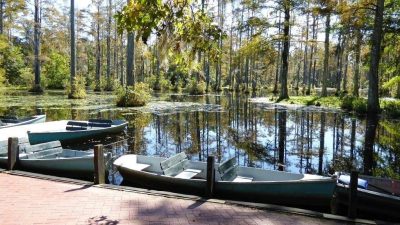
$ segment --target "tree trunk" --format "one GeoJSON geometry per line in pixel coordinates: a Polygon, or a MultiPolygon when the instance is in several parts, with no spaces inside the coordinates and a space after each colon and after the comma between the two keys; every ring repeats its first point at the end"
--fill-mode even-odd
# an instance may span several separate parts
{"type": "MultiPolygon", "coordinates": [[[[275,78],[274,86],[273,91],[273,93],[278,93],[278,85],[279,75],[281,63],[281,55],[280,57],[281,49],[281,41],[278,41],[278,53],[276,65],[275,78]]],[[[278,32],[278,35],[280,35],[281,31],[281,12],[279,12],[278,32]]]]}
{"type": "Polygon", "coordinates": [[[360,29],[356,29],[355,33],[356,37],[355,50],[355,66],[354,70],[353,89],[353,95],[357,97],[359,96],[359,88],[360,70],[360,61],[361,47],[362,35],[360,29]]]}
{"type": "Polygon", "coordinates": [[[325,124],[326,116],[325,112],[321,112],[321,116],[320,114],[321,120],[320,134],[319,139],[320,139],[319,150],[319,156],[318,173],[320,175],[322,175],[323,165],[323,160],[325,145],[325,124]]]}
{"type": "Polygon", "coordinates": [[[284,12],[285,16],[284,21],[284,30],[283,28],[284,34],[284,38],[282,56],[282,61],[281,80],[280,78],[281,83],[281,87],[280,94],[279,98],[280,100],[289,98],[288,93],[287,83],[288,73],[288,66],[289,50],[290,36],[289,38],[290,14],[290,0],[285,0],[283,1],[284,7],[284,12]]]}
{"type": "MultiPolygon", "coordinates": [[[[316,47],[314,45],[316,44],[312,43],[310,53],[309,71],[307,78],[307,86],[306,95],[310,95],[311,91],[312,75],[314,72],[315,74],[315,68],[314,66],[313,73],[311,73],[312,66],[313,64],[314,52],[316,47]]],[[[313,16],[312,33],[312,37],[313,41],[315,41],[317,37],[316,34],[316,16],[313,16]]]]}
{"type": "MultiPolygon", "coordinates": [[[[308,76],[306,75],[309,73],[308,68],[308,48],[309,30],[309,12],[307,12],[306,19],[306,38],[304,48],[304,52],[303,73],[303,85],[306,85],[307,81],[310,82],[307,79],[308,76]]],[[[307,9],[309,9],[309,1],[307,1],[307,9]]]]}
{"type": "Polygon", "coordinates": [[[70,42],[71,54],[70,68],[70,72],[71,80],[70,78],[71,84],[71,89],[72,87],[71,93],[72,93],[76,90],[73,90],[73,84],[76,74],[76,55],[75,36],[75,22],[74,1],[76,0],[71,0],[70,11],[70,38],[71,38],[70,42]]]}
{"type": "Polygon", "coordinates": [[[327,80],[329,73],[329,44],[330,26],[330,12],[328,12],[326,16],[325,38],[325,42],[324,59],[324,70],[322,80],[322,90],[321,95],[322,97],[326,97],[327,95],[327,80]]]}
{"type": "Polygon", "coordinates": [[[377,0],[376,8],[375,13],[374,28],[372,36],[371,57],[370,68],[368,76],[369,80],[368,97],[368,103],[367,110],[369,114],[375,114],[379,113],[380,109],[379,104],[379,93],[378,86],[379,80],[378,76],[379,64],[381,53],[381,42],[383,34],[382,28],[383,26],[383,18],[384,4],[384,0],[377,0]]]}
{"type": "Polygon", "coordinates": [[[5,0],[0,0],[0,34],[2,35],[4,32],[4,24],[3,20],[4,16],[4,8],[5,0]]]}
{"type": "Polygon", "coordinates": [[[35,60],[34,64],[35,78],[35,83],[33,88],[32,91],[37,92],[43,92],[42,88],[41,87],[41,73],[40,52],[40,29],[41,25],[40,12],[40,0],[35,0],[34,5],[35,9],[34,20],[34,50],[35,60]]]}
{"type": "Polygon", "coordinates": [[[100,6],[98,3],[97,8],[97,22],[96,27],[97,32],[96,37],[96,73],[95,77],[96,79],[95,90],[93,91],[101,91],[101,59],[100,32],[100,23],[99,19],[100,15],[100,6]]]}
{"type": "Polygon", "coordinates": [[[112,11],[112,0],[109,0],[108,11],[108,17],[107,36],[107,69],[106,73],[107,81],[107,85],[106,90],[110,91],[111,89],[112,91],[111,74],[111,23],[112,11]]]}
{"type": "MultiPolygon", "coordinates": [[[[127,61],[126,66],[127,64],[126,72],[126,76],[127,86],[134,86],[135,84],[135,76],[134,59],[134,47],[135,49],[134,42],[134,34],[133,32],[129,32],[128,34],[127,47],[127,61]]],[[[130,0],[127,0],[128,4],[130,3],[130,0]]]]}

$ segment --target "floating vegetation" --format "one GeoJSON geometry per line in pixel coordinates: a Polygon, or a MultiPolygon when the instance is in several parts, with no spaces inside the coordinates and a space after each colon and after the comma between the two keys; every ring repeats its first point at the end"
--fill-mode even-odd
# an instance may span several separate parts
{"type": "Polygon", "coordinates": [[[210,104],[204,104],[192,102],[178,102],[158,101],[154,101],[156,102],[151,102],[145,106],[143,107],[136,107],[135,110],[142,112],[149,113],[153,113],[157,115],[169,115],[178,113],[189,112],[219,112],[223,111],[222,107],[220,105],[210,104]]]}

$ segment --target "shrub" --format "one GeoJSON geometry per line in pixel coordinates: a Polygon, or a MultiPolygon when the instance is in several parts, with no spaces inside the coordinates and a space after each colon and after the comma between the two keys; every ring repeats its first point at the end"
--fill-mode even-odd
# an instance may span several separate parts
{"type": "Polygon", "coordinates": [[[344,96],[341,101],[341,108],[348,111],[353,111],[360,114],[365,114],[367,111],[367,100],[363,98],[359,98],[352,96],[344,96]]]}
{"type": "Polygon", "coordinates": [[[67,89],[68,98],[73,99],[82,99],[86,98],[86,93],[85,78],[84,78],[81,76],[76,76],[73,81],[72,83],[72,87],[69,83],[67,86],[66,91],[67,89]]]}
{"type": "Polygon", "coordinates": [[[352,96],[344,96],[342,99],[340,107],[345,110],[350,111],[354,110],[353,109],[353,100],[356,98],[352,96]]]}
{"type": "Polygon", "coordinates": [[[187,90],[190,94],[195,95],[203,95],[205,93],[206,89],[206,83],[204,81],[200,81],[198,82],[194,79],[192,79],[188,85],[187,88],[187,90]]]}
{"type": "Polygon", "coordinates": [[[169,80],[167,79],[161,74],[160,76],[154,75],[149,78],[149,82],[153,90],[167,90],[171,89],[172,86],[169,80]]]}
{"type": "Polygon", "coordinates": [[[367,100],[362,98],[355,98],[353,101],[352,106],[353,104],[353,110],[357,113],[361,114],[365,114],[367,111],[367,100]]]}
{"type": "Polygon", "coordinates": [[[69,61],[68,57],[65,55],[60,54],[56,52],[51,52],[53,53],[50,53],[48,61],[45,62],[43,66],[43,77],[46,82],[46,84],[48,88],[57,89],[63,89],[67,86],[70,74],[69,61]]]}
{"type": "Polygon", "coordinates": [[[382,101],[382,109],[385,115],[392,117],[400,117],[400,101],[382,101]]]}
{"type": "Polygon", "coordinates": [[[116,103],[118,107],[133,107],[144,106],[151,98],[150,89],[148,85],[140,82],[133,86],[125,88],[119,88],[117,91],[117,98],[116,103]]]}

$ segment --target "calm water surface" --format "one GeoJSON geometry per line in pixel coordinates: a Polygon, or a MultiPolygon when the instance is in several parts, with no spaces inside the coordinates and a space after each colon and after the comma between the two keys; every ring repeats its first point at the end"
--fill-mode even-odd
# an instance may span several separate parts
{"type": "MultiPolygon", "coordinates": [[[[48,121],[67,119],[85,120],[91,118],[125,119],[129,121],[129,126],[125,134],[87,142],[76,143],[71,147],[87,149],[98,143],[108,144],[120,140],[127,140],[118,145],[111,145],[106,148],[112,150],[115,157],[128,152],[149,155],[169,156],[184,151],[194,160],[205,161],[208,155],[215,155],[218,162],[236,156],[240,165],[267,169],[282,170],[296,173],[329,174],[335,171],[349,171],[357,168],[361,173],[377,176],[400,178],[400,121],[385,119],[369,119],[352,116],[341,112],[317,108],[301,108],[278,106],[264,103],[259,98],[264,94],[258,94],[237,96],[230,93],[223,93],[219,95],[193,96],[168,94],[156,95],[148,106],[140,108],[118,108],[114,106],[114,97],[111,93],[96,94],[90,92],[86,100],[68,100],[62,92],[49,91],[44,95],[30,95],[23,91],[7,90],[0,93],[0,115],[31,115],[41,111],[47,114],[48,121]]],[[[110,182],[119,184],[121,180],[117,173],[111,173],[110,182]]]]}

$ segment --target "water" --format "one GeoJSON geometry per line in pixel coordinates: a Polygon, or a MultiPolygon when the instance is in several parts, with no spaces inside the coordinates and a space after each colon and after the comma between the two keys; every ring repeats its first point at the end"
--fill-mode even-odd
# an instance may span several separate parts
{"type": "MultiPolygon", "coordinates": [[[[287,107],[262,103],[263,94],[237,96],[228,92],[218,95],[194,96],[169,94],[155,95],[149,106],[138,108],[118,108],[114,106],[114,97],[111,93],[96,94],[90,92],[86,100],[68,100],[62,91],[49,91],[44,95],[30,95],[23,91],[7,90],[7,96],[0,94],[0,115],[17,115],[22,116],[35,114],[39,111],[44,111],[49,121],[65,119],[85,120],[93,118],[125,119],[129,121],[129,126],[125,134],[79,143],[71,147],[87,149],[98,143],[108,144],[120,140],[129,139],[121,145],[114,145],[107,147],[117,155],[133,153],[168,157],[182,151],[186,152],[192,160],[206,160],[208,155],[216,155],[216,161],[220,162],[235,156],[240,165],[299,173],[307,173],[328,175],[336,171],[350,171],[357,168],[362,174],[395,178],[400,179],[400,121],[384,119],[369,119],[352,116],[339,111],[319,108],[287,107]]],[[[121,183],[121,178],[116,174],[110,177],[111,183],[121,183]]]]}

